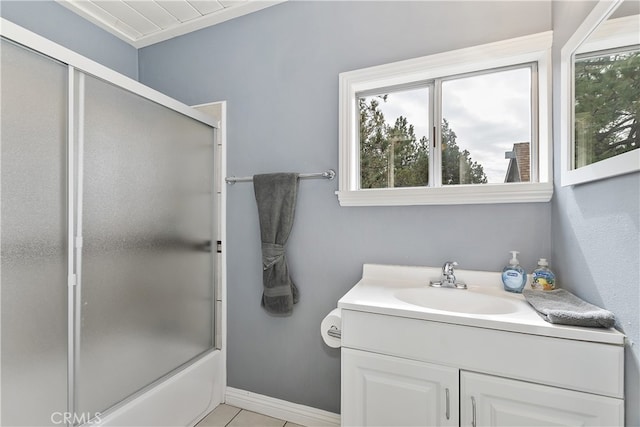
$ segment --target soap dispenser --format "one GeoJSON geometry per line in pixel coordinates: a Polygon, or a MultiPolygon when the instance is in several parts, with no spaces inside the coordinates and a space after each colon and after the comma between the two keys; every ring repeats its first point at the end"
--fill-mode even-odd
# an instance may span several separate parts
{"type": "Polygon", "coordinates": [[[505,290],[509,292],[521,293],[525,286],[527,280],[527,276],[525,271],[519,264],[517,257],[519,253],[518,251],[511,251],[512,257],[509,261],[509,265],[505,266],[502,273],[502,280],[505,290]]]}
{"type": "Polygon", "coordinates": [[[555,275],[548,267],[548,261],[544,258],[540,258],[538,262],[538,266],[533,272],[532,277],[532,281],[531,285],[532,289],[541,290],[555,290],[555,275]]]}

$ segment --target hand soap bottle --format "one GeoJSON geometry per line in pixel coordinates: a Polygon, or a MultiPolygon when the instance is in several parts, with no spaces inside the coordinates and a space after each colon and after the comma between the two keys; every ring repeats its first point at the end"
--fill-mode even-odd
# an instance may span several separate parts
{"type": "Polygon", "coordinates": [[[512,259],[509,261],[509,265],[504,268],[502,274],[502,280],[505,290],[509,292],[522,293],[522,291],[525,286],[527,280],[527,276],[525,271],[519,264],[517,257],[519,251],[510,251],[512,255],[512,259]]]}
{"type": "Polygon", "coordinates": [[[555,276],[553,272],[548,268],[548,263],[546,259],[540,258],[538,262],[538,266],[533,272],[532,277],[532,281],[531,285],[532,289],[541,290],[555,290],[555,276]]]}

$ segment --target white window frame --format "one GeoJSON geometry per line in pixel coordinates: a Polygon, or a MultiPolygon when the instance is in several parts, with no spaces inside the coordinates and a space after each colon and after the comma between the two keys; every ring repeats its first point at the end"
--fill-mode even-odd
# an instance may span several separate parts
{"type": "Polygon", "coordinates": [[[638,33],[638,15],[635,15],[604,21],[612,14],[622,1],[603,0],[599,2],[581,25],[563,47],[561,51],[561,117],[560,121],[561,131],[560,175],[562,187],[594,181],[629,173],[640,171],[640,149],[620,154],[576,169],[574,160],[575,156],[574,125],[574,58],[576,54],[599,51],[624,46],[637,45],[640,41],[638,33]]]}
{"type": "MultiPolygon", "coordinates": [[[[551,109],[551,55],[552,31],[541,33],[387,64],[341,73],[339,79],[339,189],[336,193],[341,206],[441,205],[466,204],[549,202],[553,192],[551,109]],[[537,152],[538,164],[531,164],[538,172],[538,181],[526,183],[472,184],[434,187],[359,189],[359,112],[356,94],[452,76],[483,71],[532,62],[537,62],[537,76],[532,76],[533,89],[538,99],[537,121],[537,129],[532,128],[532,159],[537,152]],[[533,147],[537,135],[537,150],[533,147]]],[[[436,126],[437,142],[440,138],[440,127],[436,126]]]]}

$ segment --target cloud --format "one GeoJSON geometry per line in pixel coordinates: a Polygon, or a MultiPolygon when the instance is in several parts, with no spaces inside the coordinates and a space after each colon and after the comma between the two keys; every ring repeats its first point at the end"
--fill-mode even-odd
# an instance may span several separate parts
{"type": "MultiPolygon", "coordinates": [[[[386,102],[380,102],[380,110],[384,113],[386,124],[393,126],[398,117],[403,116],[407,118],[409,124],[413,125],[415,134],[418,140],[423,136],[429,137],[430,133],[429,128],[429,89],[425,87],[420,88],[390,93],[386,102]]],[[[371,99],[371,96],[366,99],[371,99]]]]}
{"type": "Polygon", "coordinates": [[[514,143],[531,141],[531,131],[530,70],[526,69],[516,69],[495,73],[479,75],[443,82],[443,115],[449,122],[457,137],[457,142],[461,149],[467,149],[471,154],[472,159],[482,165],[490,182],[503,182],[509,162],[504,157],[504,153],[511,150],[514,143]]]}

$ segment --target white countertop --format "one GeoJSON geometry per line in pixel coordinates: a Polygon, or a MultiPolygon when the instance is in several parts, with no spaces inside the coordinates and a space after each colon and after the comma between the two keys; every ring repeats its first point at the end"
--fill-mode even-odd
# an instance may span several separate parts
{"type": "Polygon", "coordinates": [[[443,311],[412,304],[398,299],[395,294],[404,289],[429,287],[429,280],[439,280],[441,268],[364,264],[363,269],[363,277],[354,287],[339,300],[338,307],[345,310],[353,310],[462,325],[553,337],[620,345],[624,344],[625,335],[614,329],[594,328],[552,324],[543,320],[527,302],[522,295],[504,291],[501,282],[500,273],[465,270],[455,270],[456,277],[468,284],[469,290],[441,288],[431,288],[430,292],[446,292],[454,299],[458,293],[475,292],[507,299],[517,306],[514,312],[502,314],[480,314],[443,311]]]}

